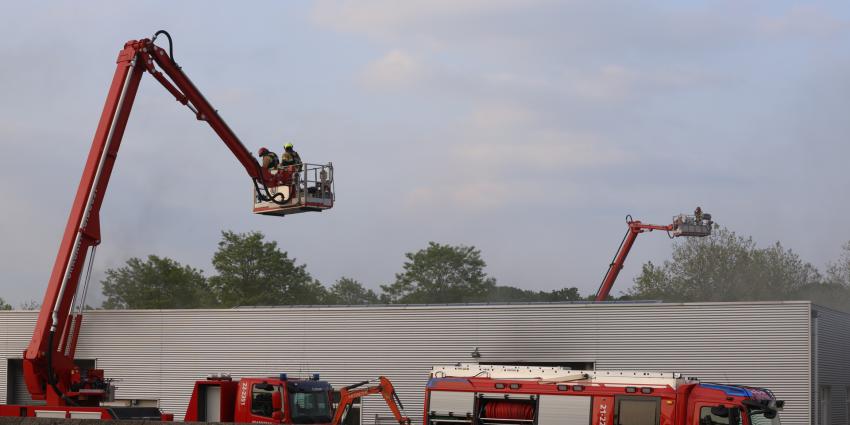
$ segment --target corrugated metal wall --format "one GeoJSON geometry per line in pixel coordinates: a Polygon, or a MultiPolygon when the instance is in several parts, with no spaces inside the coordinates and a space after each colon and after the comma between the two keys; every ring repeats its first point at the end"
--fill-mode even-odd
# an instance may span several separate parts
{"type": "Polygon", "coordinates": [[[9,404],[28,405],[40,404],[44,402],[32,400],[23,377],[23,371],[22,360],[18,359],[8,359],[7,362],[7,395],[9,404]]]}
{"type": "Polygon", "coordinates": [[[0,402],[5,403],[10,402],[15,399],[8,397],[8,392],[14,389],[17,384],[14,377],[10,379],[8,375],[9,358],[21,358],[23,351],[31,338],[35,321],[38,313],[34,311],[0,311],[0,356],[0,378],[2,378],[2,382],[0,382],[0,402]]]}
{"type": "MultiPolygon", "coordinates": [[[[93,311],[88,314],[79,342],[78,357],[92,358],[117,381],[119,398],[160,399],[162,408],[182,418],[194,380],[212,372],[231,372],[235,377],[318,371],[336,387],[383,374],[393,379],[410,415],[420,424],[424,386],[430,365],[471,361],[470,352],[479,346],[482,361],[595,362],[597,369],[642,369],[680,372],[709,381],[768,386],[789,403],[783,417],[783,424],[808,424],[810,396],[810,304],[806,302],[769,303],[619,304],[448,305],[442,306],[282,308],[271,309],[138,311],[93,311]]],[[[6,357],[18,357],[28,341],[36,312],[0,312],[0,351],[6,357]]],[[[378,397],[364,401],[363,424],[371,424],[376,414],[389,415],[378,397]]],[[[0,385],[0,401],[5,401],[5,388],[0,385]]]]}
{"type": "Polygon", "coordinates": [[[815,318],[817,333],[816,363],[817,367],[816,386],[829,386],[831,396],[829,401],[830,419],[831,424],[838,425],[849,425],[848,420],[848,407],[850,383],[850,315],[823,307],[815,306],[816,318],[815,318]]]}

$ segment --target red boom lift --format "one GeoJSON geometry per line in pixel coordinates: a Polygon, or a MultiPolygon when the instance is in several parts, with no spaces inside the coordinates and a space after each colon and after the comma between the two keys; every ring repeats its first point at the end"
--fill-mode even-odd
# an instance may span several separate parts
{"type": "Polygon", "coordinates": [[[673,218],[672,224],[666,225],[658,225],[646,224],[633,219],[629,214],[626,219],[629,228],[626,233],[595,297],[595,302],[606,301],[615,281],[636,239],[638,234],[655,230],[666,231],[670,238],[685,236],[705,237],[710,235],[713,224],[710,214],[702,212],[701,208],[697,206],[694,215],[681,214],[673,218]]]}
{"type": "Polygon", "coordinates": [[[141,77],[147,71],[181,103],[190,108],[198,120],[208,123],[242,165],[253,181],[255,214],[280,215],[328,209],[333,206],[332,180],[333,172],[332,164],[323,165],[305,164],[297,169],[269,169],[263,168],[174,61],[171,37],[166,31],[158,31],[152,38],[128,41],[118,55],[116,69],[69,217],[30,344],[23,355],[24,379],[33,399],[46,401],[46,406],[0,406],[0,416],[30,416],[96,418],[159,418],[159,411],[108,408],[100,407],[100,401],[109,399],[113,393],[112,385],[100,369],[80,370],[73,362],[91,266],[90,261],[85,286],[78,301],[77,296],[80,277],[88,251],[93,250],[101,241],[99,213],[141,77]],[[159,35],[165,35],[169,42],[169,53],[153,43],[159,35]]]}

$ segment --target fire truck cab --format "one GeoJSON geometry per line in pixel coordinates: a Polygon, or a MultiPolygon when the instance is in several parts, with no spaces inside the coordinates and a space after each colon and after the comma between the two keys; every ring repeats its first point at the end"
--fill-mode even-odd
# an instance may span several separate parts
{"type": "Polygon", "coordinates": [[[333,389],[327,381],[319,380],[318,373],[309,379],[300,379],[288,378],[285,373],[277,377],[263,378],[244,378],[234,381],[228,376],[212,376],[196,383],[183,421],[254,423],[305,424],[330,424],[334,414],[332,403],[333,389]]]}
{"type": "Polygon", "coordinates": [[[767,389],[732,385],[702,383],[694,378],[687,379],[675,373],[625,371],[586,371],[555,367],[547,367],[460,364],[453,366],[434,366],[426,389],[424,425],[553,425],[576,424],[605,425],[779,425],[778,411],[785,405],[767,389]]]}

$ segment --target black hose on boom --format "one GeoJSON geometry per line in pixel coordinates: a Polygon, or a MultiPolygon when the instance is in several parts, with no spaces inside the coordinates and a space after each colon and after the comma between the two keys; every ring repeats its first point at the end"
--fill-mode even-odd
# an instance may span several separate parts
{"type": "Polygon", "coordinates": [[[358,383],[357,383],[344,387],[344,389],[349,390],[368,384],[372,381],[369,380],[365,380],[367,381],[362,381],[358,383]]]}
{"type": "MultiPolygon", "coordinates": [[[[631,228],[629,228],[623,238],[617,250],[614,255],[614,257],[611,262],[608,270],[603,277],[603,281],[600,284],[597,290],[597,295],[602,288],[602,287],[611,270],[611,267],[613,267],[617,257],[626,239],[631,231],[631,228]]],[[[626,216],[626,223],[631,224],[633,220],[632,216],[630,214],[626,216]]]]}
{"type": "MultiPolygon", "coordinates": [[[[264,201],[270,201],[280,205],[285,204],[290,200],[281,193],[277,193],[273,195],[269,192],[268,188],[263,183],[263,189],[260,188],[258,181],[263,179],[253,179],[254,186],[259,200],[264,201]]],[[[169,58],[173,64],[179,68],[174,58],[173,51],[173,42],[172,38],[168,32],[164,30],[160,30],[155,33],[151,39],[151,43],[154,43],[157,37],[161,34],[165,35],[168,40],[169,46],[169,58]]],[[[262,170],[257,162],[258,175],[262,177],[262,170]]],[[[190,107],[190,108],[197,113],[196,111],[190,107]]]]}
{"type": "Polygon", "coordinates": [[[400,408],[400,409],[404,410],[404,407],[398,395],[395,391],[393,391],[392,396],[393,398],[400,408]]]}
{"type": "Polygon", "coordinates": [[[270,201],[280,205],[286,204],[289,200],[289,198],[285,198],[282,193],[277,193],[273,195],[269,192],[268,188],[264,184],[262,191],[257,181],[260,179],[253,179],[254,186],[258,196],[258,199],[262,201],[270,201]],[[262,194],[264,190],[265,194],[262,194]]]}
{"type": "Polygon", "coordinates": [[[53,345],[55,330],[50,330],[47,343],[48,347],[46,356],[47,368],[47,379],[48,383],[57,395],[58,395],[70,405],[73,406],[78,406],[78,403],[72,399],[68,397],[58,388],[53,371],[52,354],[54,350],[53,345]]]}
{"type": "Polygon", "coordinates": [[[152,44],[156,39],[158,35],[163,34],[167,37],[169,45],[169,56],[172,62],[176,65],[176,62],[173,55],[173,43],[172,39],[170,35],[167,31],[163,30],[158,30],[154,35],[151,40],[152,44]]]}

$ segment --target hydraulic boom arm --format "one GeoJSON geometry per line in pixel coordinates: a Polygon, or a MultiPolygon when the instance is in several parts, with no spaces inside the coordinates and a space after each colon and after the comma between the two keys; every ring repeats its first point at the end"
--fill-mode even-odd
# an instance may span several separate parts
{"type": "Polygon", "coordinates": [[[675,217],[672,224],[666,225],[657,225],[647,224],[632,219],[631,215],[627,216],[628,229],[595,297],[595,301],[606,301],[615,281],[636,239],[638,234],[655,230],[666,231],[671,238],[681,236],[710,236],[712,227],[711,214],[703,213],[698,206],[693,216],[681,214],[675,217]]]}
{"type": "Polygon", "coordinates": [[[173,55],[153,43],[159,34],[167,36],[171,50],[171,36],[160,30],[152,39],[130,40],[118,54],[117,66],[79,185],[30,344],[24,354],[24,378],[33,399],[47,400],[48,405],[91,404],[106,393],[102,371],[92,371],[86,380],[72,364],[81,322],[85,290],[80,300],[76,300],[81,272],[89,249],[93,250],[101,241],[99,213],[141,77],[146,70],[169,91],[176,99],[194,112],[198,120],[207,122],[235,156],[252,179],[259,198],[283,203],[282,195],[272,198],[267,189],[278,178],[262,167],[174,61],[173,55]],[[79,303],[77,314],[73,312],[75,303],[79,303]],[[90,385],[93,379],[98,380],[97,385],[90,385]]]}
{"type": "Polygon", "coordinates": [[[411,420],[404,413],[404,408],[391,382],[385,377],[381,376],[378,379],[379,384],[363,388],[357,389],[356,388],[376,381],[365,381],[349,386],[345,387],[340,390],[340,400],[332,421],[330,425],[337,425],[341,424],[354,401],[362,397],[373,394],[381,394],[396,419],[400,425],[411,425],[411,420]]]}

